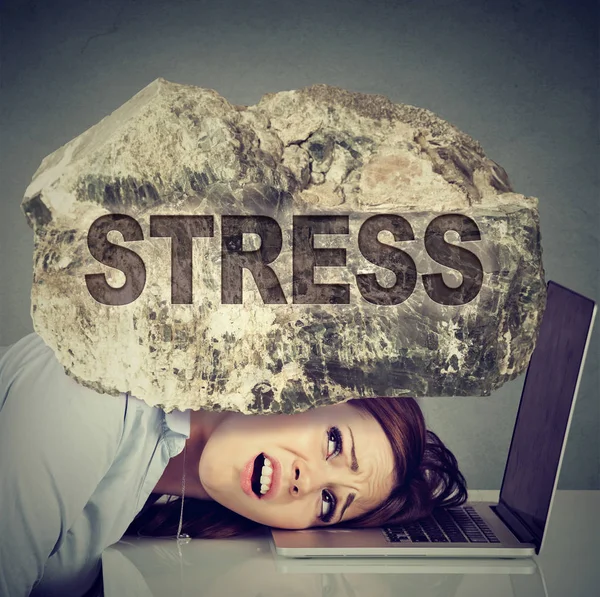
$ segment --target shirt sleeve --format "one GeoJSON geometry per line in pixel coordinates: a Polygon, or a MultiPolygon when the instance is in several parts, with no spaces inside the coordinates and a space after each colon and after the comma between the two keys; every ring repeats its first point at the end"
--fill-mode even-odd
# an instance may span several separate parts
{"type": "MultiPolygon", "coordinates": [[[[52,351],[37,334],[33,333],[21,339],[0,356],[0,595],[14,597],[28,596],[43,576],[45,565],[49,557],[59,550],[73,522],[81,513],[93,492],[112,464],[123,430],[125,403],[121,398],[95,392],[77,383],[67,375],[52,351]]],[[[71,590],[80,586],[82,595],[94,579],[89,573],[98,569],[98,562],[86,562],[84,571],[65,568],[64,586],[71,590]]]]}

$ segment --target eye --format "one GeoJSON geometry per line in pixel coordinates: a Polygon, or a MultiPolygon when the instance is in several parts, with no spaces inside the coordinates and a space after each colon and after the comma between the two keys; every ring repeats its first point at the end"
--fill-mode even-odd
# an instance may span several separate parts
{"type": "Polygon", "coordinates": [[[341,453],[343,444],[342,440],[342,436],[340,430],[336,427],[332,427],[327,431],[328,437],[328,442],[327,457],[336,456],[341,453]]]}
{"type": "Polygon", "coordinates": [[[335,511],[336,507],[336,499],[334,495],[327,490],[322,491],[323,498],[321,515],[319,517],[320,520],[327,523],[331,520],[335,511]]]}
{"type": "MultiPolygon", "coordinates": [[[[342,435],[340,431],[337,427],[333,426],[327,432],[328,443],[327,454],[327,458],[338,456],[342,451],[343,445],[342,435]]],[[[322,507],[319,519],[324,522],[329,522],[332,518],[336,508],[337,501],[333,493],[325,489],[322,493],[322,507]]]]}

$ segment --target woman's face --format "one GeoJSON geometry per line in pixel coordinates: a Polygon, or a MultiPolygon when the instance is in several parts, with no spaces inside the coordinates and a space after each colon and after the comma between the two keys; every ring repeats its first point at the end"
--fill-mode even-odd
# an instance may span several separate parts
{"type": "Polygon", "coordinates": [[[375,508],[386,499],[394,486],[394,455],[384,431],[372,416],[346,403],[312,409],[301,414],[253,416],[230,412],[211,433],[202,452],[199,465],[199,474],[202,485],[211,498],[241,515],[264,525],[287,529],[301,529],[347,521],[375,508]],[[259,498],[251,488],[251,477],[261,471],[264,490],[269,490],[259,498]],[[270,459],[271,467],[262,457],[270,459]]]}

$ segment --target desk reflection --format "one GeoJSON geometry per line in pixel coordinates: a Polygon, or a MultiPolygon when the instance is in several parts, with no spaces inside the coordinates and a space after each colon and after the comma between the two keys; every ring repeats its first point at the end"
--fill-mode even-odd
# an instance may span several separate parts
{"type": "Polygon", "coordinates": [[[269,536],[256,536],[251,538],[220,540],[194,540],[186,545],[178,545],[174,539],[125,539],[103,552],[104,597],[130,596],[141,597],[185,596],[220,597],[227,595],[261,597],[361,597],[365,596],[390,597],[400,595],[405,597],[478,597],[484,593],[487,597],[548,597],[541,571],[534,560],[477,560],[372,558],[297,559],[283,558],[275,554],[269,536]]]}

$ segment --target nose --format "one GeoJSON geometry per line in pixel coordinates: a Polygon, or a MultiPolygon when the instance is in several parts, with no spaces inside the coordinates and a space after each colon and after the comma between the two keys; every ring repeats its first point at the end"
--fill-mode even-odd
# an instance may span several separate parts
{"type": "Polygon", "coordinates": [[[324,486],[323,481],[323,473],[315,467],[309,468],[307,464],[302,460],[297,460],[293,463],[291,479],[289,490],[293,497],[301,498],[317,490],[319,490],[324,486]]]}

